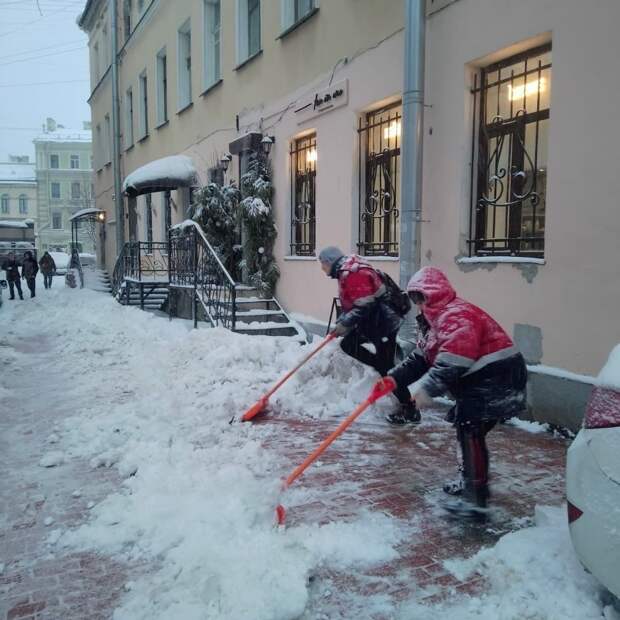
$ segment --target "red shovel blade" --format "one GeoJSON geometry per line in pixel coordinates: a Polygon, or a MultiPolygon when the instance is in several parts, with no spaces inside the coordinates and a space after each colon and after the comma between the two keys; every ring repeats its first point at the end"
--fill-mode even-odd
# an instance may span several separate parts
{"type": "Polygon", "coordinates": [[[280,525],[284,525],[285,523],[286,515],[286,511],[284,507],[280,504],[276,507],[276,516],[277,524],[280,525]]]}
{"type": "Polygon", "coordinates": [[[245,412],[240,421],[250,421],[259,414],[264,411],[269,401],[265,398],[262,398],[258,401],[245,412]]]}

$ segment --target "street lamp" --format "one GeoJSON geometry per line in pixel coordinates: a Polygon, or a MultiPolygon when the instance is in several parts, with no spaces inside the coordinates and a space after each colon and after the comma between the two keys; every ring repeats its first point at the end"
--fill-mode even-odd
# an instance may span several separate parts
{"type": "Polygon", "coordinates": [[[266,156],[268,156],[275,141],[275,137],[273,136],[264,136],[261,141],[261,145],[263,152],[266,156]]]}

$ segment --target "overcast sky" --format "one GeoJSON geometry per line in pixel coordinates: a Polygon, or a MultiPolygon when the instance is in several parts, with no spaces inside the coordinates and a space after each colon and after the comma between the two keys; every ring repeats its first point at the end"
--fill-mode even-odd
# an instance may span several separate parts
{"type": "Polygon", "coordinates": [[[41,132],[41,127],[47,117],[51,117],[68,129],[82,130],[82,121],[90,121],[90,110],[86,101],[89,95],[89,79],[87,37],[75,23],[87,0],[37,0],[0,0],[0,161],[7,161],[9,154],[34,156],[33,138],[41,132]]]}

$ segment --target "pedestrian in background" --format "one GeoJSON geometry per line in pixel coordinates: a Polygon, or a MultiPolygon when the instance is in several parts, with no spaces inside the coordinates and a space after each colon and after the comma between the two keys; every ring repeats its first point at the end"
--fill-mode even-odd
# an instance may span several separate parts
{"type": "Polygon", "coordinates": [[[24,257],[22,265],[22,279],[25,279],[30,292],[30,297],[35,298],[36,279],[36,275],[39,269],[38,265],[31,251],[24,252],[24,257]]]}
{"type": "Polygon", "coordinates": [[[6,272],[6,278],[9,286],[10,298],[8,299],[15,300],[15,290],[16,288],[20,299],[23,300],[23,294],[20,280],[19,267],[18,263],[16,261],[14,252],[10,252],[7,258],[2,265],[2,269],[6,272]]]}
{"type": "Polygon", "coordinates": [[[47,250],[43,255],[39,262],[40,270],[44,277],[44,286],[46,289],[51,288],[52,284],[53,277],[56,272],[56,267],[55,262],[52,256],[51,256],[47,250]]]}

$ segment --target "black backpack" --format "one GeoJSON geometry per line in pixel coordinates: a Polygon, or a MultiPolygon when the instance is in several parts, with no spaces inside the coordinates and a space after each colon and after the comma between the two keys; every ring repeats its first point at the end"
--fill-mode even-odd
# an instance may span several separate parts
{"type": "Polygon", "coordinates": [[[412,303],[407,293],[401,289],[387,273],[377,270],[386,288],[385,298],[384,300],[400,317],[405,317],[412,307],[412,303]]]}

